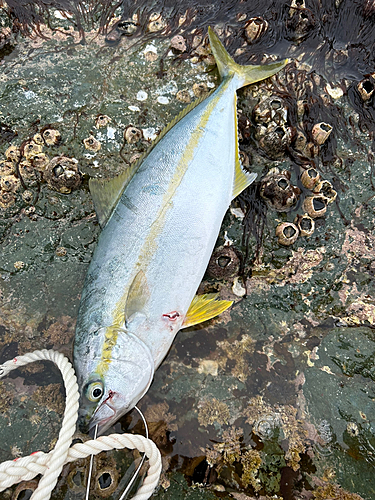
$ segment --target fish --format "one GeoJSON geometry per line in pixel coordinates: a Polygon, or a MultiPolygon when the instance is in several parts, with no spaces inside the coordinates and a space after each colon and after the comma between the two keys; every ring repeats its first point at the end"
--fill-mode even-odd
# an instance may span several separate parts
{"type": "Polygon", "coordinates": [[[224,216],[232,200],[254,181],[256,175],[244,170],[240,163],[238,142],[236,89],[270,77],[284,67],[288,60],[262,65],[241,66],[232,59],[213,30],[209,27],[209,39],[221,78],[220,86],[204,99],[190,105],[166,127],[144,158],[113,179],[90,179],[89,186],[98,219],[102,230],[86,275],[78,313],[74,345],[74,362],[80,393],[79,421],[81,429],[100,435],[137,404],[150,387],[156,370],[162,362],[179,330],[204,322],[222,313],[232,305],[232,301],[220,300],[216,294],[196,295],[216,242],[224,216]]]}

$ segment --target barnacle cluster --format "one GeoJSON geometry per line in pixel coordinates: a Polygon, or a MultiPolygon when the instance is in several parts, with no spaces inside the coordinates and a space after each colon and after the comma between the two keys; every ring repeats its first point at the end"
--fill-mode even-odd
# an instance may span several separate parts
{"type": "Polygon", "coordinates": [[[5,150],[5,160],[0,162],[0,208],[4,209],[13,206],[16,200],[18,192],[22,189],[22,201],[28,204],[32,203],[35,197],[33,189],[42,181],[46,181],[50,188],[66,194],[77,188],[81,182],[81,177],[76,160],[61,155],[51,159],[42,149],[58,146],[61,141],[61,135],[59,131],[48,124],[38,132],[34,134],[32,138],[25,141],[19,146],[12,144],[5,150]]]}

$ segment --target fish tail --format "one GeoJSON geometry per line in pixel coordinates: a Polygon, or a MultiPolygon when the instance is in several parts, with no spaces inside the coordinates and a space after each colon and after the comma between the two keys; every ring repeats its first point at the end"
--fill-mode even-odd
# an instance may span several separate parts
{"type": "Polygon", "coordinates": [[[223,79],[229,76],[236,75],[238,82],[238,88],[254,83],[272,76],[284,67],[287,63],[289,59],[286,59],[266,65],[251,65],[243,66],[236,63],[229,54],[216,34],[209,26],[208,31],[211,48],[216,61],[221,78],[223,79]]]}

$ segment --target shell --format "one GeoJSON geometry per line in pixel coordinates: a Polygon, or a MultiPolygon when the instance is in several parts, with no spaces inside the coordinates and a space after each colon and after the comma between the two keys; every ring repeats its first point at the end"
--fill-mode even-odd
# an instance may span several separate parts
{"type": "Polygon", "coordinates": [[[101,143],[92,135],[89,136],[89,137],[83,140],[84,145],[87,150],[94,152],[98,152],[101,148],[101,143]]]}
{"type": "Polygon", "coordinates": [[[273,95],[269,97],[262,99],[254,108],[252,113],[253,115],[253,120],[258,123],[268,123],[272,121],[275,125],[285,124],[287,120],[287,107],[282,99],[278,96],[273,95]]]}
{"type": "Polygon", "coordinates": [[[200,82],[198,83],[194,83],[193,87],[192,89],[195,96],[199,98],[204,96],[208,94],[209,90],[206,83],[204,82],[200,82]]]}
{"type": "Polygon", "coordinates": [[[313,140],[316,144],[321,145],[325,143],[331,133],[333,129],[333,128],[330,124],[323,122],[321,122],[314,125],[312,130],[312,134],[313,140]]]}
{"type": "Polygon", "coordinates": [[[133,144],[137,142],[143,138],[143,131],[131,125],[125,129],[124,135],[125,139],[129,144],[133,144]]]}
{"type": "Polygon", "coordinates": [[[310,236],[314,233],[315,227],[315,222],[307,213],[303,215],[297,215],[297,216],[294,222],[298,228],[300,233],[300,236],[310,236]]]}
{"type": "Polygon", "coordinates": [[[303,205],[304,209],[311,218],[316,218],[325,215],[327,208],[327,198],[323,196],[319,195],[312,195],[314,196],[309,196],[305,198],[303,205]]]}
{"type": "Polygon", "coordinates": [[[81,183],[81,176],[78,169],[77,161],[73,159],[63,156],[59,156],[52,159],[43,173],[43,177],[50,187],[61,193],[66,194],[70,193],[72,190],[77,188],[81,183]]]}
{"type": "Polygon", "coordinates": [[[323,180],[316,185],[313,190],[314,193],[319,194],[325,197],[326,198],[328,203],[332,203],[336,199],[337,195],[337,193],[333,188],[331,182],[327,180],[323,180]]]}
{"type": "Polygon", "coordinates": [[[302,175],[301,176],[301,181],[304,187],[311,190],[315,187],[320,180],[320,175],[316,169],[312,167],[303,171],[302,175]]]}
{"type": "Polygon", "coordinates": [[[278,238],[278,243],[284,246],[288,246],[294,244],[297,239],[299,235],[299,231],[296,225],[292,223],[288,222],[284,222],[279,224],[276,228],[276,235],[278,238]]]}
{"type": "Polygon", "coordinates": [[[36,133],[33,137],[33,142],[42,146],[45,144],[42,136],[40,133],[36,133]]]}

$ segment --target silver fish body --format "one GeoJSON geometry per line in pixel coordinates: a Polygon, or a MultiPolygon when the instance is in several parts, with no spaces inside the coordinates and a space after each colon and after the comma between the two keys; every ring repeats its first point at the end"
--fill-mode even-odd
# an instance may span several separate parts
{"type": "MultiPolygon", "coordinates": [[[[220,86],[207,98],[176,123],[154,147],[136,171],[119,198],[101,234],[87,273],[78,316],[74,352],[78,381],[81,391],[81,416],[86,421],[91,417],[90,428],[98,424],[100,433],[136,404],[148,389],[156,369],[167,353],[176,334],[186,323],[188,311],[205,271],[217,238],[223,218],[235,191],[238,154],[236,108],[236,89],[245,84],[241,75],[233,72],[225,76],[220,86]]],[[[253,178],[242,173],[244,185],[248,185],[253,178]]]]}

